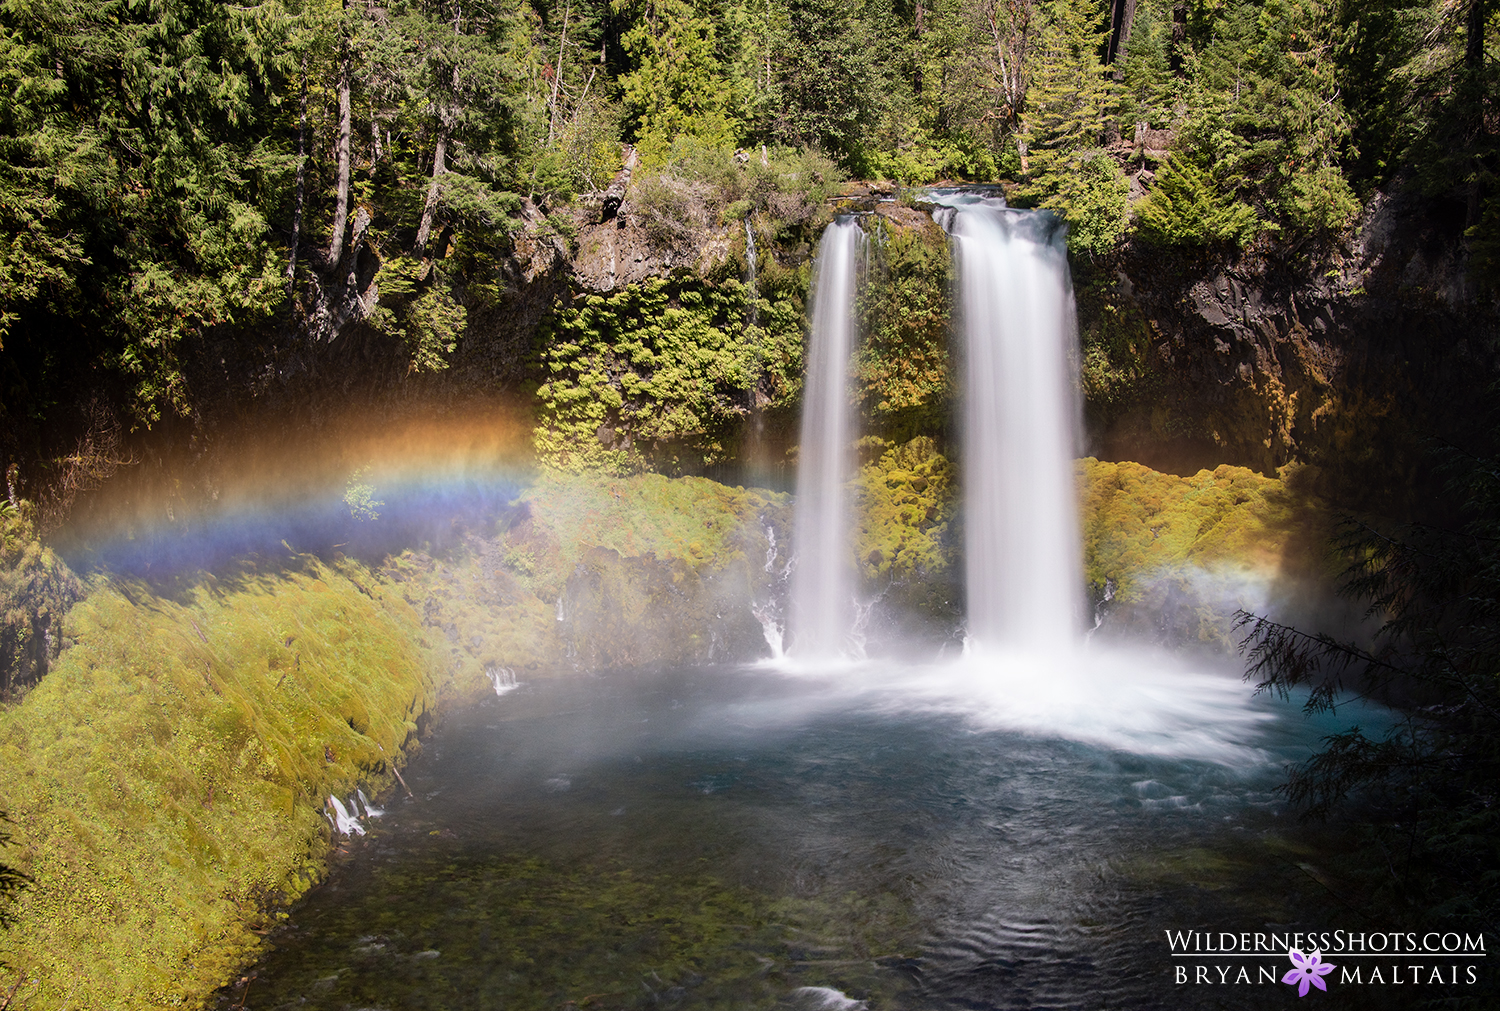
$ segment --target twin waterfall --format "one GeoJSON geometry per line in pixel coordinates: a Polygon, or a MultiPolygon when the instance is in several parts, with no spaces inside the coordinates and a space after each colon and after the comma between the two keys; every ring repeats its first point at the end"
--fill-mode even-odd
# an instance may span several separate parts
{"type": "Polygon", "coordinates": [[[867,239],[854,220],[840,220],[826,229],[818,250],[812,294],[813,313],[804,384],[803,408],[794,517],[797,563],[792,575],[790,623],[793,656],[806,660],[831,660],[850,653],[846,643],[854,629],[855,605],[846,482],[852,476],[853,462],[850,446],[853,427],[849,388],[849,362],[853,350],[855,282],[867,239]]]}
{"type": "MultiPolygon", "coordinates": [[[[1052,214],[1010,210],[999,199],[939,193],[937,219],[951,235],[958,274],[958,322],[964,335],[961,364],[965,376],[962,425],[968,639],[976,649],[1057,650],[1076,642],[1081,632],[1081,552],[1074,477],[1078,406],[1073,364],[1076,342],[1072,294],[1061,223],[1052,214]]],[[[858,656],[852,640],[856,611],[846,484],[853,472],[850,359],[853,348],[855,281],[866,240],[856,223],[850,218],[830,225],[819,246],[799,457],[795,514],[797,555],[790,600],[791,657],[813,661],[858,656]]]]}

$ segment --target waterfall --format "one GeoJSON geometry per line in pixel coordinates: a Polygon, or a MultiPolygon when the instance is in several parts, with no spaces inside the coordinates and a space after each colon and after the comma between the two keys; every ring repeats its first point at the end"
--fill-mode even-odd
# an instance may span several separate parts
{"type": "Polygon", "coordinates": [[[326,803],[331,812],[330,818],[337,833],[347,836],[366,834],[364,826],[360,823],[357,805],[350,804],[354,809],[347,808],[335,795],[329,795],[326,803]]]}
{"type": "Polygon", "coordinates": [[[745,283],[747,291],[747,322],[750,327],[758,326],[757,259],[758,255],[750,218],[748,214],[744,220],[746,240],[746,278],[745,283]]]}
{"type": "Polygon", "coordinates": [[[965,414],[963,426],[968,634],[977,645],[1051,651],[1077,642],[1082,632],[1082,562],[1074,462],[1077,440],[1076,327],[1063,224],[1051,213],[1010,210],[995,198],[938,196],[951,210],[940,214],[953,239],[965,343],[965,414]]]}
{"type": "Polygon", "coordinates": [[[853,339],[855,278],[866,236],[852,219],[842,218],[826,228],[818,249],[812,296],[813,309],[804,390],[794,515],[797,564],[792,576],[790,613],[791,654],[798,659],[836,658],[846,653],[846,640],[854,626],[855,607],[846,483],[852,473],[849,373],[853,339]]]}

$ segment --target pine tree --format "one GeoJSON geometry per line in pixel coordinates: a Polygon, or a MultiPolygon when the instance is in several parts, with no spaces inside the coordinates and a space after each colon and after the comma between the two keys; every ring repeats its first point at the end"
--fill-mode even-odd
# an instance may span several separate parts
{"type": "Polygon", "coordinates": [[[1258,229],[1258,221],[1252,208],[1235,200],[1216,186],[1209,171],[1185,156],[1173,154],[1158,175],[1155,187],[1137,209],[1140,230],[1149,241],[1166,246],[1227,244],[1237,246],[1247,243],[1258,229]]]}
{"type": "Polygon", "coordinates": [[[1032,63],[1022,134],[1028,160],[1023,198],[1031,204],[1058,209],[1071,224],[1070,247],[1098,254],[1118,244],[1129,225],[1125,210],[1129,187],[1118,164],[1103,149],[1104,135],[1113,97],[1099,57],[1107,29],[1100,6],[1091,0],[1054,0],[1043,8],[1042,30],[1030,56],[1032,63]]]}
{"type": "Polygon", "coordinates": [[[623,99],[633,122],[637,146],[645,166],[664,164],[677,137],[691,137],[712,146],[733,145],[742,129],[735,118],[731,90],[719,59],[719,45],[715,20],[689,0],[644,0],[629,9],[634,22],[621,41],[635,68],[620,78],[623,99]]]}

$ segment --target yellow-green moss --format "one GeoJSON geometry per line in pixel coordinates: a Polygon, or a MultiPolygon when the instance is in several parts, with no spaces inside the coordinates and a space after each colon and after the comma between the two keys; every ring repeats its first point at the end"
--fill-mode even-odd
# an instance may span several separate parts
{"type": "Polygon", "coordinates": [[[202,580],[168,597],[141,585],[99,581],[69,618],[75,643],[23,702],[0,713],[0,792],[16,824],[10,857],[36,880],[16,903],[17,925],[0,937],[0,958],[25,975],[16,999],[29,1008],[195,1007],[258,950],[267,899],[296,896],[320,876],[329,838],[322,808],[328,792],[348,793],[360,782],[379,786],[437,688],[414,611],[355,565],[334,568],[309,560],[291,572],[202,580]]]}
{"type": "Polygon", "coordinates": [[[586,548],[610,548],[625,557],[652,555],[660,559],[682,559],[695,566],[719,568],[742,556],[736,538],[745,524],[756,525],[762,512],[786,510],[790,496],[761,489],[732,487],[702,478],[689,477],[670,479],[653,473],[628,478],[544,476],[522,499],[531,504],[534,519],[560,547],[564,577],[586,548]]]}
{"type": "Polygon", "coordinates": [[[492,543],[467,546],[440,560],[419,551],[408,550],[386,562],[380,574],[421,615],[429,642],[445,654],[449,680],[445,687],[460,697],[491,689],[488,676],[502,668],[514,671],[555,665],[564,653],[552,603],[538,595],[531,577],[539,574],[534,563],[527,563],[525,577],[511,570],[515,553],[492,543]]]}
{"type": "Polygon", "coordinates": [[[1087,575],[1092,582],[1115,579],[1118,599],[1127,604],[1137,599],[1143,577],[1187,564],[1207,569],[1235,567],[1274,575],[1280,570],[1286,548],[1322,521],[1316,505],[1289,489],[1281,479],[1264,477],[1248,469],[1224,465],[1186,478],[1162,473],[1132,462],[1107,463],[1089,457],[1078,462],[1087,575]]]}
{"type": "MultiPolygon", "coordinates": [[[[870,580],[897,581],[941,573],[955,561],[955,548],[948,534],[954,510],[953,467],[931,438],[918,437],[898,446],[889,447],[876,461],[861,468],[854,482],[854,502],[858,519],[855,531],[856,557],[863,577],[870,580]]],[[[865,441],[885,447],[879,439],[865,441]]]]}

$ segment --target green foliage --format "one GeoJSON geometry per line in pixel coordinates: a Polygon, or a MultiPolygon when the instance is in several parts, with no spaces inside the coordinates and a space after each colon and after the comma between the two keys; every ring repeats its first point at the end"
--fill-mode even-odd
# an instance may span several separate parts
{"type": "Polygon", "coordinates": [[[133,384],[135,414],[147,420],[186,405],[177,349],[184,338],[225,324],[250,325],[265,321],[278,305],[282,259],[269,234],[267,217],[286,163],[266,140],[276,116],[282,76],[288,68],[286,19],[259,10],[190,0],[171,0],[151,5],[116,2],[86,5],[11,3],[0,5],[0,85],[7,97],[0,118],[0,216],[8,237],[0,257],[0,338],[54,315],[79,320],[113,366],[133,384]]]}
{"type": "Polygon", "coordinates": [[[768,101],[770,108],[769,135],[784,144],[819,148],[836,156],[846,166],[858,172],[863,131],[875,120],[878,40],[874,38],[860,8],[837,0],[783,0],[783,21],[769,57],[773,74],[768,101]]]}
{"type": "Polygon", "coordinates": [[[309,560],[289,572],[259,574],[251,568],[217,581],[208,576],[163,596],[144,585],[97,582],[69,619],[74,643],[21,703],[0,713],[0,789],[11,809],[20,866],[36,881],[13,905],[17,922],[0,940],[0,959],[26,971],[18,996],[32,1008],[156,1006],[198,1002],[259,951],[268,903],[294,898],[321,875],[330,829],[322,813],[327,794],[381,786],[436,690],[433,659],[423,654],[415,612],[355,565],[335,569],[309,560]]]}
{"type": "Polygon", "coordinates": [[[365,521],[371,521],[379,518],[378,508],[385,503],[374,499],[375,487],[366,481],[370,467],[360,467],[352,472],[347,482],[343,500],[352,517],[365,521]]]}
{"type": "Polygon", "coordinates": [[[647,0],[633,4],[628,0],[616,0],[616,10],[627,15],[633,23],[620,42],[636,68],[619,79],[624,102],[630,112],[643,167],[652,168],[667,160],[675,140],[688,137],[711,146],[731,145],[741,132],[734,116],[735,100],[723,70],[725,61],[712,12],[705,4],[701,9],[689,0],[647,0]]]}
{"type": "Polygon", "coordinates": [[[853,482],[853,508],[858,518],[854,533],[856,559],[863,578],[883,583],[930,579],[958,563],[959,546],[949,532],[956,509],[954,468],[930,437],[918,437],[903,444],[889,446],[876,461],[862,467],[853,482]]]}
{"type": "Polygon", "coordinates": [[[1192,158],[1174,154],[1162,169],[1150,194],[1137,208],[1139,227],[1144,236],[1158,245],[1245,245],[1255,236],[1260,224],[1252,207],[1236,200],[1217,186],[1210,171],[1196,164],[1192,158]]]}
{"type": "Polygon", "coordinates": [[[897,226],[880,217],[872,221],[872,265],[858,294],[864,339],[855,355],[855,376],[862,389],[863,406],[872,424],[892,437],[891,427],[919,418],[929,427],[941,423],[950,387],[948,342],[951,320],[952,265],[948,244],[935,225],[925,219],[919,227],[897,226]]]}
{"type": "Polygon", "coordinates": [[[1127,206],[1129,183],[1117,161],[1102,150],[1081,153],[1073,162],[1073,169],[1059,184],[1049,204],[1058,208],[1069,223],[1068,244],[1070,250],[1097,255],[1112,251],[1122,242],[1128,227],[1127,206]]]}
{"type": "Polygon", "coordinates": [[[1164,129],[1172,126],[1177,117],[1175,109],[1182,92],[1182,82],[1172,74],[1170,62],[1172,8],[1159,0],[1145,0],[1137,4],[1120,75],[1123,79],[1119,94],[1121,132],[1132,130],[1136,123],[1146,123],[1150,128],[1164,129]]]}
{"type": "Polygon", "coordinates": [[[1293,235],[1325,235],[1347,224],[1359,207],[1338,163],[1347,148],[1351,128],[1335,80],[1334,32],[1327,7],[1318,0],[1276,0],[1266,4],[1241,0],[1201,12],[1195,30],[1200,39],[1190,102],[1193,110],[1183,129],[1184,153],[1213,168],[1225,188],[1260,208],[1263,218],[1293,235]]]}
{"type": "Polygon", "coordinates": [[[1366,616],[1382,619],[1378,632],[1360,642],[1302,630],[1242,612],[1247,673],[1261,691],[1305,695],[1305,712],[1329,711],[1356,698],[1376,698],[1394,707],[1397,717],[1384,734],[1372,735],[1359,725],[1323,739],[1321,751],[1291,770],[1286,793],[1309,813],[1323,816],[1352,800],[1367,833],[1354,857],[1364,868],[1380,867],[1378,875],[1361,870],[1373,897],[1388,907],[1411,909],[1461,925],[1490,930],[1500,907],[1500,881],[1493,872],[1500,817],[1492,798],[1500,767],[1500,645],[1495,618],[1500,606],[1500,575],[1491,546],[1500,530],[1500,492],[1495,458],[1444,448],[1435,453],[1455,515],[1449,520],[1384,530],[1348,517],[1336,544],[1346,564],[1344,591],[1367,606],[1366,616]]]}
{"type": "Polygon", "coordinates": [[[747,322],[748,291],[736,278],[713,282],[684,278],[654,279],[607,296],[582,296],[559,306],[546,325],[542,355],[546,381],[538,388],[539,418],[533,441],[546,465],[571,472],[591,470],[625,473],[650,465],[672,471],[720,462],[733,448],[729,440],[746,409],[750,390],[764,389],[772,405],[787,403],[800,389],[801,345],[800,306],[770,304],[755,327],[747,322]]]}
{"type": "Polygon", "coordinates": [[[824,204],[845,180],[842,171],[829,158],[816,152],[789,148],[767,148],[764,161],[758,156],[738,161],[727,147],[707,145],[686,136],[675,141],[665,161],[657,169],[644,171],[632,189],[631,206],[653,242],[664,249],[697,241],[709,230],[754,216],[760,230],[773,240],[800,239],[826,222],[828,213],[824,204]]]}
{"type": "Polygon", "coordinates": [[[1098,56],[1107,29],[1093,0],[1055,0],[1043,6],[1041,31],[1032,54],[1033,68],[1021,138],[1027,150],[1026,186],[1020,195],[1026,204],[1057,209],[1070,225],[1069,248],[1094,254],[1110,251],[1120,242],[1127,229],[1126,202],[1130,188],[1118,164],[1100,146],[1112,100],[1098,56]]]}

